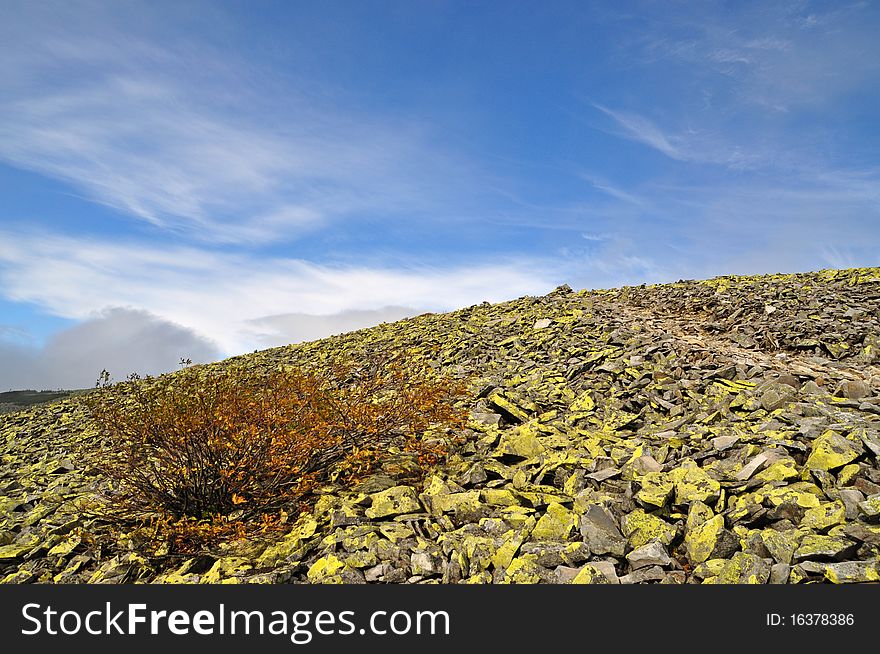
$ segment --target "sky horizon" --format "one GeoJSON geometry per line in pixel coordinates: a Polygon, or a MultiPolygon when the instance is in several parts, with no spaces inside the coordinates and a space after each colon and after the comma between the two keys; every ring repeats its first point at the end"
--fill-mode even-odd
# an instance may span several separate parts
{"type": "Polygon", "coordinates": [[[203,362],[417,315],[550,292],[560,284],[591,288],[748,274],[880,265],[880,46],[877,2],[490,2],[414,1],[322,2],[31,2],[0,0],[0,390],[90,387],[104,367],[117,378],[175,370],[181,357],[203,362]]]}

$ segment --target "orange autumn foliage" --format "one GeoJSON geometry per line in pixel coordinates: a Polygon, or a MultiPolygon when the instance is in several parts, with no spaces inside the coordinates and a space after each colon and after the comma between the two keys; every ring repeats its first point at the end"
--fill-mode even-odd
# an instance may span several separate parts
{"type": "Polygon", "coordinates": [[[156,379],[136,379],[100,389],[86,400],[104,443],[105,458],[100,466],[114,483],[107,497],[108,513],[126,521],[150,519],[168,529],[171,524],[188,534],[241,533],[243,523],[264,530],[281,511],[293,513],[305,507],[313,487],[329,480],[350,485],[371,474],[389,453],[404,453],[417,463],[416,474],[422,474],[446,453],[440,443],[422,438],[428,429],[461,427],[464,415],[453,403],[464,394],[462,385],[423,366],[392,358],[380,358],[359,366],[334,366],[322,373],[283,368],[261,375],[234,368],[190,368],[156,379]]]}

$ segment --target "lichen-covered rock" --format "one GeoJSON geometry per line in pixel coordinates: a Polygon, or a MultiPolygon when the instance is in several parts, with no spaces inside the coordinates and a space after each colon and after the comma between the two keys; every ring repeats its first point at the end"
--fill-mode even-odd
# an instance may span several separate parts
{"type": "Polygon", "coordinates": [[[4,561],[21,559],[32,550],[35,548],[33,544],[12,544],[0,546],[0,561],[4,561]]]}
{"type": "Polygon", "coordinates": [[[811,453],[806,462],[806,469],[833,470],[843,467],[859,457],[863,451],[862,443],[857,443],[829,429],[814,441],[811,453]]]}
{"type": "Polygon", "coordinates": [[[829,563],[824,566],[824,576],[833,583],[838,584],[853,583],[876,582],[880,582],[880,561],[876,560],[864,561],[852,561],[833,563],[829,563]]]}
{"type": "Polygon", "coordinates": [[[845,523],[846,515],[846,509],[842,501],[821,503],[819,506],[808,509],[800,523],[800,527],[811,529],[817,531],[827,531],[833,527],[845,523]]]}
{"type": "Polygon", "coordinates": [[[343,583],[343,574],[350,568],[334,554],[319,558],[315,561],[308,570],[307,575],[308,580],[314,583],[343,583]]]}
{"type": "Polygon", "coordinates": [[[502,455],[512,455],[524,458],[531,458],[542,454],[545,450],[544,446],[534,430],[528,424],[523,426],[509,430],[502,436],[500,444],[498,448],[498,453],[502,455]]]}
{"type": "Polygon", "coordinates": [[[636,510],[624,516],[621,523],[621,529],[629,544],[633,548],[637,548],[654,541],[669,545],[675,537],[677,532],[676,528],[665,521],[640,509],[636,510]]]}
{"type": "Polygon", "coordinates": [[[799,561],[813,559],[828,560],[826,559],[841,560],[856,549],[858,545],[853,541],[843,536],[819,535],[810,534],[804,537],[794,554],[794,560],[799,561]]]}
{"type": "Polygon", "coordinates": [[[777,563],[789,565],[791,562],[795,551],[800,543],[801,535],[793,530],[785,531],[775,530],[770,528],[762,530],[761,537],[764,546],[777,563]]]}
{"type": "Polygon", "coordinates": [[[880,546],[880,374],[880,268],[733,278],[595,291],[561,292],[421,316],[312,342],[267,350],[204,367],[206,372],[232,366],[258,373],[281,366],[319,369],[339,363],[368,361],[377,353],[402,354],[465,382],[469,390],[460,404],[470,418],[464,427],[420,435],[449,447],[449,455],[419,480],[417,462],[396,449],[368,476],[349,488],[331,474],[306,504],[286,507],[267,531],[182,561],[161,544],[157,556],[142,555],[146,529],[118,529],[88,508],[110,488],[101,471],[105,447],[78,395],[0,415],[0,579],[8,583],[267,583],[568,583],[574,580],[616,583],[853,583],[874,581],[880,546]]]}
{"type": "Polygon", "coordinates": [[[717,576],[713,578],[713,583],[720,584],[764,584],[768,582],[770,575],[770,565],[760,557],[743,552],[737,552],[724,564],[717,576]]]}
{"type": "Polygon", "coordinates": [[[667,474],[660,472],[652,472],[645,475],[639,480],[641,487],[636,496],[641,503],[655,509],[664,506],[670,498],[675,488],[675,482],[667,474]]]}
{"type": "Polygon", "coordinates": [[[863,514],[869,519],[877,519],[880,515],[880,492],[867,498],[858,505],[863,514]]]}
{"type": "Polygon", "coordinates": [[[318,530],[318,522],[310,515],[306,515],[279,541],[267,547],[256,561],[258,567],[271,567],[285,561],[299,560],[306,552],[304,546],[318,530]]]}
{"type": "Polygon", "coordinates": [[[415,489],[409,486],[397,486],[371,495],[372,503],[365,513],[368,518],[380,518],[416,512],[423,509],[415,489]]]}
{"type": "Polygon", "coordinates": [[[734,534],[725,528],[725,521],[723,515],[717,515],[694,527],[687,530],[684,541],[686,552],[689,560],[693,563],[701,563],[710,559],[725,558],[729,556],[738,549],[738,540],[734,534]]]}
{"type": "Polygon", "coordinates": [[[609,582],[605,574],[597,567],[594,565],[588,564],[583,566],[575,577],[571,580],[570,584],[608,584],[609,582]]]}
{"type": "Polygon", "coordinates": [[[708,504],[714,504],[720,496],[721,487],[720,482],[714,479],[704,470],[691,461],[687,461],[669,474],[675,485],[675,504],[684,505],[696,502],[700,502],[708,504]]]}
{"type": "Polygon", "coordinates": [[[236,580],[236,576],[251,569],[253,567],[251,563],[248,559],[240,557],[228,557],[217,560],[211,568],[201,579],[201,583],[209,584],[224,583],[234,583],[236,580]]]}
{"type": "Polygon", "coordinates": [[[558,503],[551,503],[547,508],[545,513],[540,518],[532,531],[531,537],[536,540],[543,541],[565,541],[576,527],[577,517],[575,513],[558,503]]]}
{"type": "Polygon", "coordinates": [[[534,555],[525,555],[513,559],[509,565],[503,570],[500,576],[499,583],[516,584],[530,584],[553,581],[549,571],[538,564],[534,555]]]}

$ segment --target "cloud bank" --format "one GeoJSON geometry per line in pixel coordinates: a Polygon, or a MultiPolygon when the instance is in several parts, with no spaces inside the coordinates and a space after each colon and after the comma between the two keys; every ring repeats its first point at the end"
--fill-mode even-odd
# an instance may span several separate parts
{"type": "Polygon", "coordinates": [[[188,328],[214,342],[227,355],[250,351],[257,347],[290,342],[291,337],[325,335],[323,329],[338,331],[390,318],[398,309],[375,309],[379,307],[414,307],[413,311],[448,310],[484,301],[499,301],[520,295],[547,293],[558,283],[558,271],[543,269],[530,260],[488,262],[442,269],[426,266],[405,268],[320,265],[297,259],[247,256],[183,246],[165,247],[26,232],[0,232],[0,281],[8,298],[45,307],[54,314],[76,320],[88,319],[94,308],[133,306],[188,328]]]}
{"type": "Polygon", "coordinates": [[[181,358],[188,358],[197,363],[211,361],[219,358],[219,351],[213,343],[197,335],[191,330],[143,311],[124,308],[113,308],[54,335],[42,348],[23,347],[0,339],[0,390],[26,389],[75,389],[92,387],[103,369],[107,369],[118,381],[134,371],[140,374],[157,374],[175,369],[181,358]]]}

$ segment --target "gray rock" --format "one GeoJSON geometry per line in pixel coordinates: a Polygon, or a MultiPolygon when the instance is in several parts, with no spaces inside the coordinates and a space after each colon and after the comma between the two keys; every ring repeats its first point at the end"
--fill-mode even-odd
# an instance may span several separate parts
{"type": "Polygon", "coordinates": [[[785,373],[779,376],[776,380],[777,383],[784,384],[790,386],[796,390],[801,388],[801,384],[797,377],[793,375],[785,373]]]}
{"type": "Polygon", "coordinates": [[[620,470],[613,467],[604,468],[595,472],[585,475],[586,478],[599,482],[604,481],[620,474],[620,470]]]}
{"type": "Polygon", "coordinates": [[[669,556],[665,548],[661,543],[655,541],[638,548],[629,553],[626,557],[634,570],[649,566],[656,566],[667,567],[673,564],[673,560],[669,556]]]}
{"type": "Polygon", "coordinates": [[[734,446],[740,439],[740,435],[728,435],[724,436],[720,436],[712,439],[713,446],[717,451],[722,452],[727,450],[734,446]]]}
{"type": "Polygon", "coordinates": [[[855,400],[864,398],[872,395],[872,389],[866,382],[859,380],[846,380],[841,382],[834,391],[836,396],[855,400]]]}
{"type": "Polygon", "coordinates": [[[783,407],[795,399],[797,392],[789,385],[776,382],[772,382],[765,387],[760,399],[761,407],[770,412],[783,407]]]}
{"type": "Polygon", "coordinates": [[[820,386],[813,380],[808,381],[801,387],[800,392],[804,395],[814,396],[823,395],[827,394],[827,391],[820,386]]]}
{"type": "Polygon", "coordinates": [[[768,583],[773,584],[787,584],[789,580],[791,569],[790,565],[783,563],[776,563],[771,566],[769,579],[768,583]]]}
{"type": "Polygon", "coordinates": [[[622,557],[625,553],[627,541],[621,532],[612,514],[606,509],[598,505],[591,505],[581,517],[580,522],[581,533],[591,552],[595,555],[610,554],[614,556],[622,557]]]}
{"type": "Polygon", "coordinates": [[[616,572],[615,565],[609,561],[593,561],[590,565],[599,570],[606,579],[609,584],[619,584],[620,582],[616,572]]]}
{"type": "Polygon", "coordinates": [[[659,566],[641,568],[619,578],[619,584],[628,584],[643,583],[651,581],[662,581],[666,576],[666,572],[659,566]]]}
{"type": "Polygon", "coordinates": [[[377,565],[363,570],[364,575],[366,582],[371,583],[377,582],[385,576],[393,567],[387,563],[381,563],[377,565]]]}
{"type": "Polygon", "coordinates": [[[769,458],[764,452],[757,455],[735,475],[735,478],[740,481],[746,481],[754,474],[768,463],[769,458]]]}
{"type": "Polygon", "coordinates": [[[852,521],[856,520],[860,513],[859,504],[866,499],[861,492],[856,489],[850,489],[846,488],[838,490],[838,494],[845,507],[847,520],[852,521]]]}

